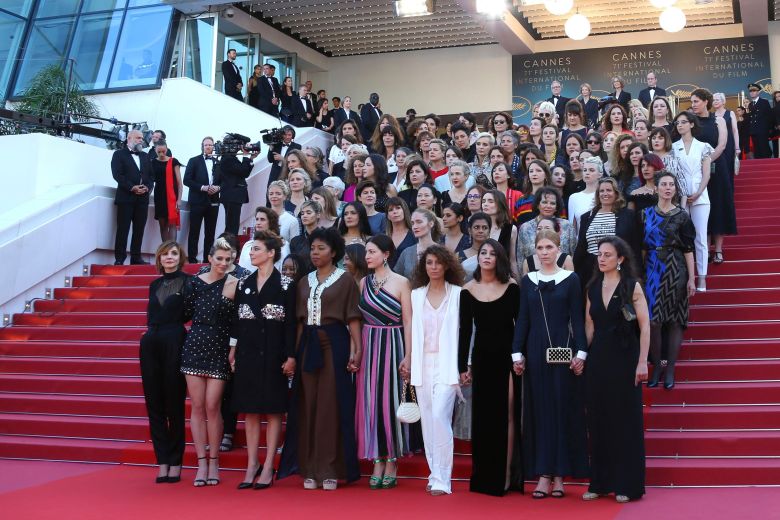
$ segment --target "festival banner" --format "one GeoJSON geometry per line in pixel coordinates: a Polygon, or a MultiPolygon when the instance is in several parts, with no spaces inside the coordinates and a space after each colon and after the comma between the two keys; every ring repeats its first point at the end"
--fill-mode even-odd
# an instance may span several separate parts
{"type": "Polygon", "coordinates": [[[687,100],[692,90],[702,87],[714,92],[722,92],[728,96],[746,94],[748,83],[755,82],[762,86],[762,96],[770,99],[772,91],[768,40],[767,36],[730,39],[580,50],[512,56],[513,116],[516,122],[526,121],[535,103],[551,97],[550,84],[555,79],[562,83],[562,95],[569,98],[578,97],[581,83],[589,83],[593,89],[592,96],[599,98],[613,91],[611,81],[613,76],[621,76],[625,81],[625,90],[637,98],[640,91],[646,87],[646,76],[649,71],[655,71],[658,86],[666,89],[668,95],[687,100]]]}

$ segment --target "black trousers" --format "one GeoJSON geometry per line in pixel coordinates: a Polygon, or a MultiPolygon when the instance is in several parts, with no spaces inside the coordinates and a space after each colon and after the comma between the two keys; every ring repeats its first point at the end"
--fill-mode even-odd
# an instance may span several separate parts
{"type": "Polygon", "coordinates": [[[218,205],[196,205],[190,207],[190,226],[188,234],[188,261],[191,263],[197,263],[197,255],[201,229],[201,225],[205,222],[204,234],[203,257],[203,262],[207,263],[207,256],[214,242],[219,209],[218,205]]]}
{"type": "Polygon", "coordinates": [[[127,246],[128,236],[132,224],[132,238],[130,248],[131,261],[141,260],[141,248],[145,226],[147,221],[148,208],[149,204],[148,198],[144,198],[138,197],[135,201],[124,203],[117,203],[117,226],[115,242],[115,260],[123,263],[127,255],[127,246]]]}
{"type": "Polygon", "coordinates": [[[151,436],[157,463],[174,466],[181,465],[185,446],[185,407],[186,387],[185,378],[180,371],[181,363],[180,359],[186,333],[184,327],[178,323],[165,326],[152,327],[142,336],[140,344],[140,364],[145,401],[148,413],[151,436]]]}
{"type": "Polygon", "coordinates": [[[237,235],[239,234],[240,216],[242,203],[223,203],[225,210],[225,231],[237,235]]]}
{"type": "Polygon", "coordinates": [[[771,152],[768,139],[768,134],[761,134],[759,135],[751,135],[753,142],[753,150],[754,158],[771,158],[771,152]]]}
{"type": "Polygon", "coordinates": [[[233,379],[229,379],[225,384],[221,406],[221,413],[223,420],[223,434],[235,434],[237,423],[237,413],[233,411],[232,405],[233,383],[233,379]]]}

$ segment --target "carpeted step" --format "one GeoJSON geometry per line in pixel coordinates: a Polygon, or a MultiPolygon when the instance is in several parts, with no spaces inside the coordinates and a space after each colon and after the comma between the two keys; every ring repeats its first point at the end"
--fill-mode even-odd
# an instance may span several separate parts
{"type": "Polygon", "coordinates": [[[773,288],[745,290],[735,289],[709,289],[703,293],[696,293],[690,301],[691,305],[701,305],[724,304],[734,305],[751,304],[773,304],[780,303],[780,287],[773,288]]]}
{"type": "Polygon", "coordinates": [[[732,406],[650,406],[645,415],[645,429],[688,430],[724,430],[737,428],[742,429],[775,429],[780,430],[780,404],[776,405],[732,406]]]}
{"type": "Polygon", "coordinates": [[[721,322],[716,322],[694,323],[689,325],[686,333],[686,337],[696,340],[715,339],[761,339],[780,338],[780,322],[754,321],[756,322],[723,321],[721,322]]]}
{"type": "Polygon", "coordinates": [[[1,357],[0,362],[0,373],[7,374],[56,375],[122,376],[140,376],[140,367],[138,359],[88,359],[84,358],[72,359],[53,357],[1,357]]]}
{"type": "Polygon", "coordinates": [[[43,376],[24,374],[0,374],[0,392],[55,393],[76,395],[121,396],[143,396],[143,391],[140,377],[123,377],[81,376],[43,376]]]}
{"type": "Polygon", "coordinates": [[[0,340],[25,341],[43,340],[48,341],[81,341],[85,342],[92,341],[138,341],[147,328],[143,327],[77,327],[55,326],[42,327],[32,326],[13,326],[0,330],[0,340]]]}
{"type": "MultiPolygon", "coordinates": [[[[755,246],[739,244],[732,247],[729,246],[727,238],[724,248],[724,261],[731,261],[754,260],[759,260],[780,259],[780,246],[774,245],[755,246]]],[[[714,269],[720,267],[714,264],[708,264],[714,269]]]]}
{"type": "MultiPolygon", "coordinates": [[[[143,396],[134,397],[79,395],[39,394],[16,393],[12,392],[0,392],[0,412],[9,413],[44,414],[56,414],[94,416],[136,418],[147,418],[147,413],[143,396]]],[[[185,406],[189,406],[188,400],[185,406]]]]}
{"type": "Polygon", "coordinates": [[[91,287],[87,288],[58,288],[54,290],[54,298],[71,299],[148,299],[149,293],[148,287],[91,287]]]}
{"type": "Polygon", "coordinates": [[[740,458],[670,458],[648,458],[646,465],[647,469],[646,478],[648,485],[674,486],[723,486],[746,485],[780,485],[780,459],[738,457],[740,458]]]}
{"type": "Polygon", "coordinates": [[[724,289],[741,289],[748,290],[755,288],[780,287],[780,273],[744,274],[719,274],[717,269],[713,269],[707,273],[707,290],[724,289]]]}
{"type": "Polygon", "coordinates": [[[679,360],[736,359],[757,359],[780,358],[780,343],[776,340],[757,340],[745,341],[723,340],[716,340],[700,341],[692,342],[686,339],[680,352],[679,360]]]}
{"type": "Polygon", "coordinates": [[[647,432],[645,439],[646,452],[648,456],[681,456],[690,457],[694,456],[709,457],[722,454],[739,457],[780,457],[780,431],[728,431],[706,432],[676,431],[674,432],[647,432]]]}
{"type": "Polygon", "coordinates": [[[100,327],[145,327],[147,323],[147,314],[142,312],[134,313],[123,313],[97,312],[87,313],[65,312],[57,313],[38,313],[16,314],[12,318],[14,325],[43,326],[100,327]]]}
{"type": "Polygon", "coordinates": [[[57,341],[0,341],[0,355],[23,356],[63,357],[108,358],[131,358],[137,360],[139,352],[139,343],[135,341],[127,342],[79,342],[57,341]]]}
{"type": "MultiPolygon", "coordinates": [[[[93,264],[90,267],[90,274],[95,275],[159,275],[154,265],[124,265],[120,266],[93,264]]],[[[194,274],[205,264],[185,264],[183,270],[188,273],[194,274]]]]}
{"type": "Polygon", "coordinates": [[[676,382],[695,381],[755,381],[780,380],[780,359],[774,360],[736,361],[679,361],[675,373],[676,382]]]}
{"type": "Polygon", "coordinates": [[[114,275],[94,275],[92,276],[77,276],[72,279],[72,287],[144,287],[148,288],[151,282],[161,275],[124,275],[120,276],[114,275]]]}
{"type": "Polygon", "coordinates": [[[763,404],[780,404],[780,382],[719,382],[717,383],[678,383],[672,390],[668,391],[660,387],[650,389],[644,388],[644,394],[645,403],[651,403],[655,405],[684,405],[763,404]]]}
{"type": "Polygon", "coordinates": [[[146,312],[148,301],[148,293],[146,298],[142,299],[73,299],[39,300],[34,302],[33,309],[37,312],[44,312],[48,313],[59,312],[78,312],[87,313],[91,312],[124,313],[146,312]]]}
{"type": "MultiPolygon", "coordinates": [[[[780,320],[780,304],[767,304],[763,305],[694,305],[689,308],[689,322],[699,322],[722,321],[726,319],[733,321],[772,320],[780,320]]],[[[780,344],[777,352],[780,352],[780,344]]]]}
{"type": "MultiPolygon", "coordinates": [[[[708,271],[710,271],[714,274],[722,275],[731,274],[758,274],[772,272],[780,272],[780,259],[752,260],[748,261],[744,260],[741,261],[726,259],[723,263],[718,265],[710,264],[708,271]]],[[[780,235],[777,239],[780,240],[780,235]]]]}

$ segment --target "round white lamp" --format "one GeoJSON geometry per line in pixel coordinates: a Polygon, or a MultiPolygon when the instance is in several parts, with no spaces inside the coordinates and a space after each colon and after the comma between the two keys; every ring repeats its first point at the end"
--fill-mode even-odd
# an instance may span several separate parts
{"type": "Polygon", "coordinates": [[[591,25],[586,16],[576,13],[569,18],[564,25],[565,33],[570,39],[577,40],[584,40],[590,33],[591,29],[591,25]]]}
{"type": "Polygon", "coordinates": [[[560,15],[564,15],[572,9],[573,5],[573,0],[545,0],[544,4],[547,10],[552,14],[560,16],[560,15]]]}
{"type": "Polygon", "coordinates": [[[673,33],[678,32],[684,28],[686,24],[686,18],[684,12],[680,9],[676,7],[667,7],[661,14],[659,18],[659,22],[662,29],[668,32],[673,33]]]}

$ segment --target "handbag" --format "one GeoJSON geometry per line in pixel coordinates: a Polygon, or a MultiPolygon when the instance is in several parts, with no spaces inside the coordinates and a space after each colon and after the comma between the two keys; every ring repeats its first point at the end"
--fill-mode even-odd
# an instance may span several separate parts
{"type": "Polygon", "coordinates": [[[570,364],[572,360],[572,351],[569,345],[570,335],[568,335],[566,347],[555,347],[552,342],[543,301],[540,289],[539,294],[546,331],[548,336],[549,346],[545,352],[545,356],[547,364],[570,364]]]}
{"type": "Polygon", "coordinates": [[[416,394],[413,386],[404,381],[401,396],[401,402],[396,411],[396,417],[399,422],[409,424],[419,421],[421,417],[419,405],[417,403],[416,394]],[[407,402],[407,389],[410,389],[411,401],[407,402]]]}

